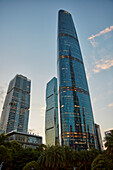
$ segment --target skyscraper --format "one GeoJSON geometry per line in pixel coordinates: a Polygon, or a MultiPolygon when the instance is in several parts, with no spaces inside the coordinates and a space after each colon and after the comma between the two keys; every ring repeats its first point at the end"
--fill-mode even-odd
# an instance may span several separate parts
{"type": "Polygon", "coordinates": [[[90,149],[91,147],[95,147],[96,142],[95,141],[95,131],[94,122],[91,104],[90,100],[90,96],[88,88],[84,65],[81,52],[77,35],[72,18],[71,14],[69,12],[62,10],[60,10],[58,16],[58,57],[57,61],[58,67],[58,82],[59,88],[58,86],[59,100],[60,119],[61,121],[61,144],[69,146],[75,149],[76,150],[86,149],[90,149]]]}
{"type": "Polygon", "coordinates": [[[54,145],[59,144],[59,131],[58,114],[58,105],[57,84],[57,80],[55,77],[47,83],[46,94],[46,108],[45,125],[45,130],[46,140],[46,144],[50,145],[54,145]]]}
{"type": "Polygon", "coordinates": [[[96,133],[94,134],[96,134],[97,148],[100,152],[101,151],[103,150],[103,144],[101,135],[100,126],[99,125],[95,123],[95,129],[96,133]]]}
{"type": "Polygon", "coordinates": [[[5,100],[1,117],[0,124],[0,129],[4,130],[6,134],[7,133],[11,131],[15,131],[22,132],[26,133],[28,129],[29,110],[30,104],[30,91],[31,81],[29,80],[25,77],[21,75],[16,75],[13,80],[10,81],[7,93],[5,100]]]}

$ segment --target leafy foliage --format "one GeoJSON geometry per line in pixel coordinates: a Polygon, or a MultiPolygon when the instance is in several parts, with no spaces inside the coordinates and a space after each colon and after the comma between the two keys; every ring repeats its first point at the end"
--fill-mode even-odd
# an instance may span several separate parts
{"type": "Polygon", "coordinates": [[[4,143],[7,138],[5,134],[3,132],[0,136],[0,145],[4,144],[4,143]]]}
{"type": "Polygon", "coordinates": [[[70,148],[66,146],[63,147],[59,146],[47,146],[43,144],[36,148],[35,149],[29,148],[24,149],[18,142],[14,141],[10,142],[6,142],[6,138],[5,134],[1,134],[0,137],[0,164],[4,161],[3,165],[2,170],[12,170],[10,169],[17,170],[32,170],[30,169],[39,170],[67,170],[71,170],[74,168],[72,167],[77,167],[78,170],[93,170],[98,169],[109,170],[113,169],[113,150],[112,146],[113,146],[112,134],[106,138],[106,144],[107,150],[102,152],[99,151],[93,148],[89,151],[85,150],[83,150],[80,152],[73,150],[70,148]]]}
{"type": "Polygon", "coordinates": [[[13,159],[12,156],[11,149],[7,148],[3,145],[0,145],[0,165],[3,161],[3,166],[2,170],[4,169],[8,169],[7,170],[11,168],[12,166],[13,159]]]}
{"type": "Polygon", "coordinates": [[[104,154],[99,154],[94,160],[92,163],[91,168],[91,170],[96,170],[100,169],[105,170],[109,170],[113,169],[113,162],[104,154]]]}
{"type": "Polygon", "coordinates": [[[59,168],[64,167],[64,163],[65,157],[64,151],[62,147],[55,145],[57,146],[51,146],[50,148],[50,146],[45,149],[41,155],[38,160],[39,162],[39,164],[41,168],[45,167],[47,169],[53,168],[55,169],[59,168]]]}
{"type": "Polygon", "coordinates": [[[40,170],[40,168],[37,161],[34,161],[27,163],[25,167],[24,166],[23,170],[40,170]]]}
{"type": "Polygon", "coordinates": [[[105,141],[105,146],[107,149],[107,153],[111,155],[113,155],[113,131],[112,129],[110,134],[109,132],[104,139],[105,141]]]}

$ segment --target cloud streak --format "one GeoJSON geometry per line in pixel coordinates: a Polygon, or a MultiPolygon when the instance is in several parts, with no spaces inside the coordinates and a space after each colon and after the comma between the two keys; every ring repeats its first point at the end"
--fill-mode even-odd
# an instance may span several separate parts
{"type": "Polygon", "coordinates": [[[113,103],[109,104],[108,103],[108,107],[113,107],[113,103]]]}
{"type": "Polygon", "coordinates": [[[102,70],[106,70],[113,66],[113,59],[101,59],[100,61],[96,62],[95,68],[93,70],[94,73],[98,73],[102,70]]]}
{"type": "Polygon", "coordinates": [[[108,27],[110,28],[105,28],[105,29],[101,31],[97,34],[90,36],[88,39],[92,45],[92,46],[96,48],[98,44],[95,40],[95,39],[93,38],[98,37],[109,32],[113,31],[113,26],[108,27]]]}
{"type": "Polygon", "coordinates": [[[89,40],[94,39],[96,37],[98,37],[102,35],[103,34],[105,34],[112,31],[113,30],[113,26],[108,27],[110,28],[106,28],[98,33],[98,34],[93,35],[87,39],[89,40]]]}
{"type": "Polygon", "coordinates": [[[96,39],[91,39],[89,40],[92,45],[92,46],[96,48],[98,44],[95,40],[96,39]]]}

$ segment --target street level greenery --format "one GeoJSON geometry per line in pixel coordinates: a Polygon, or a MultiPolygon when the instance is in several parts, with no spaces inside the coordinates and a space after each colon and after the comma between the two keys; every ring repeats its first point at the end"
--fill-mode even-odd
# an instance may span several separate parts
{"type": "Polygon", "coordinates": [[[7,142],[7,138],[5,134],[1,134],[0,137],[0,164],[3,164],[2,169],[3,170],[73,170],[74,168],[78,170],[109,170],[113,169],[113,131],[110,131],[112,132],[105,137],[105,142],[106,150],[102,151],[101,152],[93,148],[89,151],[83,150],[80,152],[73,150],[70,148],[66,146],[63,147],[59,146],[47,146],[43,144],[36,148],[35,149],[29,148],[24,149],[17,141],[7,142]]]}

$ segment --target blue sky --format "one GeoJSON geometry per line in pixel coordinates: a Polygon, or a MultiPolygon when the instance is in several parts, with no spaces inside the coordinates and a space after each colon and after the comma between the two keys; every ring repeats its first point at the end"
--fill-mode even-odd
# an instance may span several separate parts
{"type": "Polygon", "coordinates": [[[32,86],[31,93],[31,105],[29,123],[29,130],[44,137],[44,125],[45,121],[44,117],[45,113],[45,96],[46,84],[52,77],[57,76],[57,35],[58,9],[64,9],[71,13],[74,21],[79,40],[84,62],[87,76],[95,122],[100,125],[103,138],[105,129],[113,128],[113,0],[97,0],[93,1],[89,0],[56,0],[58,1],[50,0],[0,0],[0,113],[1,115],[2,108],[9,82],[16,74],[21,74],[31,79],[32,86]]]}

